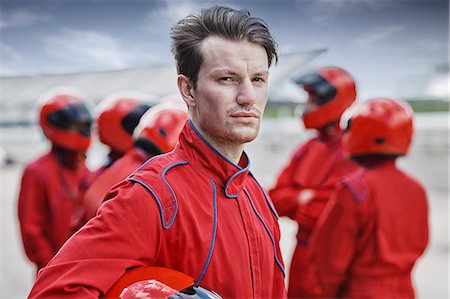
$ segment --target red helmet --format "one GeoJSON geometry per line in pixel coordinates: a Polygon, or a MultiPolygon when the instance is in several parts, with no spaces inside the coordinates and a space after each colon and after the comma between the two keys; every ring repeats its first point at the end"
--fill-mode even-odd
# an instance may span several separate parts
{"type": "Polygon", "coordinates": [[[191,277],[181,272],[172,269],[160,267],[142,267],[129,270],[116,281],[112,287],[108,290],[103,298],[108,299],[116,298],[125,299],[155,299],[159,298],[198,299],[222,299],[217,293],[197,285],[191,277]]]}
{"type": "Polygon", "coordinates": [[[40,107],[39,122],[45,136],[54,144],[63,148],[75,151],[86,151],[89,147],[91,140],[91,127],[93,119],[86,103],[76,96],[66,93],[57,93],[45,99],[40,107]]]}
{"type": "Polygon", "coordinates": [[[309,95],[309,101],[303,114],[303,121],[306,128],[320,129],[332,122],[339,121],[342,114],[356,99],[356,88],[354,80],[350,74],[344,70],[338,67],[324,67],[318,69],[314,72],[307,73],[299,77],[295,82],[302,87],[309,95]]]}
{"type": "Polygon", "coordinates": [[[97,120],[96,118],[98,136],[101,142],[107,145],[117,152],[124,153],[133,147],[133,139],[132,135],[134,129],[137,125],[141,117],[150,106],[150,105],[144,103],[139,99],[130,97],[113,95],[106,98],[99,104],[97,120]]]}
{"type": "Polygon", "coordinates": [[[348,129],[342,140],[343,144],[343,151],[352,157],[364,155],[376,154],[400,156],[404,155],[408,152],[413,133],[413,112],[410,106],[406,103],[387,98],[375,98],[363,103],[355,113],[350,120],[348,129]]]}
{"type": "Polygon", "coordinates": [[[155,105],[144,114],[141,119],[133,134],[136,140],[136,143],[149,143],[154,146],[156,146],[159,151],[164,153],[172,150],[178,142],[178,137],[184,125],[188,118],[188,115],[186,105],[180,100],[178,101],[169,101],[155,105]]]}

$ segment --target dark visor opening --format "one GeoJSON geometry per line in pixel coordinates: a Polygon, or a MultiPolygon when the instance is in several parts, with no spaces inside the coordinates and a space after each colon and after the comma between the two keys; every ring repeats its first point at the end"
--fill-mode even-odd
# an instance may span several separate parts
{"type": "Polygon", "coordinates": [[[320,106],[325,104],[331,101],[336,95],[337,91],[335,87],[327,80],[321,76],[315,73],[308,73],[301,76],[295,80],[295,83],[301,86],[309,93],[313,95],[313,100],[316,105],[320,106]]]}
{"type": "Polygon", "coordinates": [[[87,107],[83,104],[70,104],[63,108],[52,112],[47,115],[47,119],[51,125],[57,128],[64,130],[74,130],[85,136],[89,136],[91,131],[91,125],[93,120],[91,115],[87,107]]]}

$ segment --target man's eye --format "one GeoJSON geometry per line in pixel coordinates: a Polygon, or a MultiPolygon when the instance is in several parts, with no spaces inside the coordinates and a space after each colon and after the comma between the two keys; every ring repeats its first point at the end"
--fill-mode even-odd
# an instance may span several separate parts
{"type": "Polygon", "coordinates": [[[230,77],[223,77],[219,79],[222,81],[232,81],[234,80],[230,77]]]}
{"type": "Polygon", "coordinates": [[[257,77],[253,79],[255,82],[265,82],[265,79],[261,77],[257,77]]]}

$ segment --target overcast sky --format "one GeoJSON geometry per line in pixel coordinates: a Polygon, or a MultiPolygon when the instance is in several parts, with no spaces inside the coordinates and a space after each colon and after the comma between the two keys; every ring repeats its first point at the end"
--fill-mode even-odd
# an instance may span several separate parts
{"type": "Polygon", "coordinates": [[[252,15],[264,19],[269,25],[278,43],[281,52],[327,48],[326,52],[311,62],[311,66],[328,65],[337,65],[347,69],[356,78],[362,98],[378,95],[401,97],[420,95],[437,70],[448,70],[449,20],[449,0],[309,0],[295,1],[283,0],[195,1],[154,0],[150,1],[64,0],[0,0],[1,6],[0,32],[1,76],[19,75],[41,73],[60,73],[127,68],[155,64],[174,64],[170,51],[169,31],[171,26],[179,19],[204,7],[219,4],[248,9],[252,15]]]}

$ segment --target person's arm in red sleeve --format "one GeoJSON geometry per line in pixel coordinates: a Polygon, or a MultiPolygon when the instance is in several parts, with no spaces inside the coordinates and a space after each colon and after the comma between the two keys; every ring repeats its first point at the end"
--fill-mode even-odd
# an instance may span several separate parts
{"type": "Polygon", "coordinates": [[[28,298],[97,298],[103,295],[127,269],[135,267],[152,265],[159,249],[161,240],[162,228],[159,212],[156,202],[149,192],[139,185],[124,181],[113,188],[107,195],[108,200],[100,208],[97,216],[89,221],[86,225],[68,240],[48,265],[39,272],[37,280],[28,298]]]}
{"type": "Polygon", "coordinates": [[[281,216],[286,216],[294,220],[296,213],[299,206],[299,195],[302,190],[301,186],[299,186],[294,182],[295,172],[297,167],[299,154],[296,153],[289,162],[282,170],[279,175],[276,182],[275,186],[268,191],[277,212],[281,216]]]}
{"type": "Polygon", "coordinates": [[[44,183],[42,181],[44,178],[28,167],[24,173],[22,178],[21,187],[18,199],[18,215],[22,239],[25,252],[29,259],[36,265],[38,269],[44,267],[53,256],[54,251],[49,241],[44,234],[45,224],[45,220],[50,216],[48,203],[47,202],[44,183]]]}
{"type": "Polygon", "coordinates": [[[329,201],[317,224],[311,243],[313,255],[312,257],[316,266],[316,272],[320,288],[320,298],[336,298],[345,282],[346,276],[348,272],[350,264],[355,253],[358,235],[360,230],[360,220],[359,204],[353,197],[350,191],[345,187],[341,187],[336,196],[329,201]]]}

